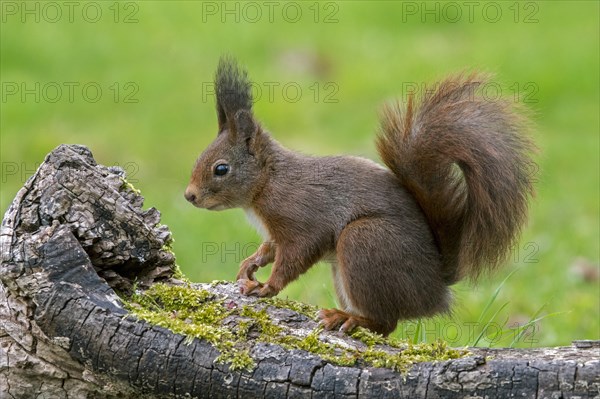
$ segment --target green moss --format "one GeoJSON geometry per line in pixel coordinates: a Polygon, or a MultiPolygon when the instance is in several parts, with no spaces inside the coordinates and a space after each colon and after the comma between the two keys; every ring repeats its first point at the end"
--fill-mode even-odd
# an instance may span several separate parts
{"type": "Polygon", "coordinates": [[[143,292],[136,292],[126,303],[127,309],[140,318],[152,324],[161,326],[186,336],[189,343],[194,338],[206,340],[212,344],[221,352],[218,360],[229,362],[231,366],[251,369],[254,365],[248,363],[249,354],[236,346],[241,337],[229,329],[221,326],[222,321],[233,312],[227,309],[221,300],[216,299],[213,294],[208,291],[200,289],[194,289],[188,286],[175,286],[159,283],[153,285],[147,290],[143,292]]]}
{"type": "Polygon", "coordinates": [[[175,256],[174,252],[172,248],[172,244],[174,241],[175,240],[171,237],[169,237],[169,238],[161,248],[161,252],[162,251],[170,253],[175,257],[175,256]]]}
{"type": "Polygon", "coordinates": [[[226,363],[230,364],[230,370],[239,370],[244,369],[250,371],[255,367],[255,363],[249,353],[249,349],[245,349],[239,350],[234,348],[229,351],[223,352],[215,359],[215,362],[220,363],[226,363]]]}
{"type": "Polygon", "coordinates": [[[415,345],[408,343],[406,348],[396,354],[390,354],[372,347],[367,349],[363,354],[363,360],[375,367],[390,368],[403,373],[407,372],[413,364],[423,362],[431,362],[442,361],[464,357],[468,351],[448,348],[446,342],[439,340],[432,343],[423,343],[415,345]]]}
{"type": "Polygon", "coordinates": [[[306,337],[300,337],[289,335],[280,338],[278,344],[287,349],[295,349],[304,350],[311,353],[316,354],[323,359],[334,364],[346,366],[351,366],[356,363],[358,352],[352,350],[348,350],[339,345],[326,342],[319,339],[319,336],[322,331],[322,328],[316,328],[309,333],[306,337]]]}
{"type": "Polygon", "coordinates": [[[280,308],[285,308],[290,309],[296,312],[304,315],[314,320],[317,320],[317,316],[318,308],[315,306],[299,302],[286,299],[275,297],[270,298],[261,298],[260,301],[269,305],[274,306],[280,308]]]}
{"type": "Polygon", "coordinates": [[[350,366],[362,361],[370,366],[390,368],[402,372],[408,371],[414,362],[441,361],[465,356],[467,352],[448,348],[445,342],[440,341],[428,344],[413,345],[407,342],[387,339],[364,328],[356,328],[351,336],[363,343],[364,347],[348,347],[326,341],[321,337],[322,329],[317,327],[304,336],[294,335],[272,321],[267,311],[268,306],[292,309],[313,318],[317,309],[311,306],[277,298],[265,299],[258,301],[259,306],[250,306],[230,307],[209,291],[188,286],[173,286],[159,283],[144,292],[136,292],[127,303],[128,309],[139,318],[186,336],[189,342],[195,338],[207,340],[219,350],[220,354],[215,361],[229,364],[232,370],[241,369],[252,370],[255,364],[250,354],[254,342],[263,342],[276,344],[288,349],[303,350],[317,355],[333,364],[350,366]],[[382,349],[384,344],[398,349],[396,353],[387,353],[382,349]],[[231,317],[225,322],[228,317],[233,315],[237,316],[238,323],[231,323],[231,317]]]}
{"type": "Polygon", "coordinates": [[[246,305],[241,308],[240,315],[241,316],[250,318],[254,323],[256,325],[260,328],[261,340],[267,342],[271,342],[272,337],[276,337],[282,332],[282,328],[273,323],[270,318],[265,308],[257,311],[253,308],[246,305]]]}
{"type": "Polygon", "coordinates": [[[172,276],[172,278],[182,281],[186,283],[191,283],[189,279],[185,276],[181,270],[180,266],[177,264],[174,265],[174,270],[172,276]]]}
{"type": "Polygon", "coordinates": [[[353,338],[361,341],[370,347],[376,345],[389,344],[391,340],[387,340],[381,335],[362,327],[357,327],[351,332],[350,336],[353,338]]]}
{"type": "Polygon", "coordinates": [[[120,189],[120,191],[131,191],[135,193],[137,195],[141,195],[141,191],[138,189],[137,189],[129,182],[125,179],[125,178],[121,177],[120,178],[122,182],[120,189]]]}
{"type": "Polygon", "coordinates": [[[319,340],[319,336],[321,329],[312,330],[305,338],[289,335],[281,338],[280,343],[283,346],[288,349],[298,349],[307,351],[313,353],[318,354],[322,357],[332,357],[335,353],[335,346],[332,345],[319,340]]]}

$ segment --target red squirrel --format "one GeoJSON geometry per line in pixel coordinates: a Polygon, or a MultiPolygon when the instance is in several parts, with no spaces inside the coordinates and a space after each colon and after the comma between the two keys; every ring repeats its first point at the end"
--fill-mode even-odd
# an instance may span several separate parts
{"type": "Polygon", "coordinates": [[[266,132],[252,112],[251,84],[245,71],[230,57],[221,57],[215,76],[216,105],[218,124],[218,135],[197,159],[184,197],[196,207],[212,210],[242,208],[265,240],[257,251],[241,263],[237,279],[242,294],[264,297],[274,296],[321,259],[330,260],[340,309],[320,310],[319,317],[324,328],[349,332],[358,325],[387,336],[395,329],[399,320],[425,317],[449,311],[451,294],[449,286],[466,277],[475,278],[483,272],[494,269],[505,260],[526,218],[529,196],[533,195],[532,181],[528,173],[534,144],[524,134],[526,121],[509,101],[500,99],[488,100],[477,93],[488,77],[481,74],[457,75],[442,81],[418,98],[409,94],[407,106],[389,105],[384,109],[376,145],[385,167],[367,159],[351,156],[318,157],[301,154],[285,148],[266,132]],[[265,284],[256,280],[254,272],[272,262],[272,272],[265,284]]]}

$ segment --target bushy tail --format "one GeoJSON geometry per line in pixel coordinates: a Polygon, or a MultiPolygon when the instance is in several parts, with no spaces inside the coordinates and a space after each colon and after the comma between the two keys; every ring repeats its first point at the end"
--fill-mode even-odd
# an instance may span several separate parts
{"type": "Polygon", "coordinates": [[[398,105],[385,107],[377,147],[384,162],[414,196],[426,215],[438,243],[443,259],[443,273],[446,283],[451,284],[465,277],[476,278],[484,271],[493,269],[505,260],[526,219],[529,195],[533,195],[531,153],[534,147],[530,140],[523,135],[527,121],[516,112],[508,100],[490,100],[482,97],[477,90],[488,80],[486,75],[472,74],[468,76],[460,75],[441,81],[435,90],[426,93],[417,101],[410,95],[405,110],[398,105]]]}

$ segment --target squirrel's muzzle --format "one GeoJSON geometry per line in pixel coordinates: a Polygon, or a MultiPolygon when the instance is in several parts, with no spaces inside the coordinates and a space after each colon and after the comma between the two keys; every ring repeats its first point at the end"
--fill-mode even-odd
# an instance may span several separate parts
{"type": "Polygon", "coordinates": [[[198,193],[191,187],[188,186],[185,191],[184,196],[186,200],[195,205],[196,205],[196,201],[199,197],[198,193]]]}

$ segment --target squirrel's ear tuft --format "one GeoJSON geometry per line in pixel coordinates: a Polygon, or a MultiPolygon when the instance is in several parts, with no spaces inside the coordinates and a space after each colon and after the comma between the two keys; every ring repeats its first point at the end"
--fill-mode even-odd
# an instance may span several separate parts
{"type": "Polygon", "coordinates": [[[225,111],[218,101],[216,105],[217,110],[218,126],[218,132],[219,134],[226,128],[227,124],[227,117],[225,111]]]}
{"type": "Polygon", "coordinates": [[[235,136],[238,141],[246,141],[250,139],[254,138],[259,131],[259,127],[253,116],[251,112],[247,110],[240,110],[235,114],[233,128],[235,136]]]}
{"type": "Polygon", "coordinates": [[[232,128],[233,119],[238,111],[243,110],[251,112],[252,106],[252,102],[251,83],[248,78],[247,73],[244,69],[240,68],[234,58],[230,56],[221,56],[215,76],[216,105],[219,127],[219,132],[221,132],[226,128],[232,128]]]}

